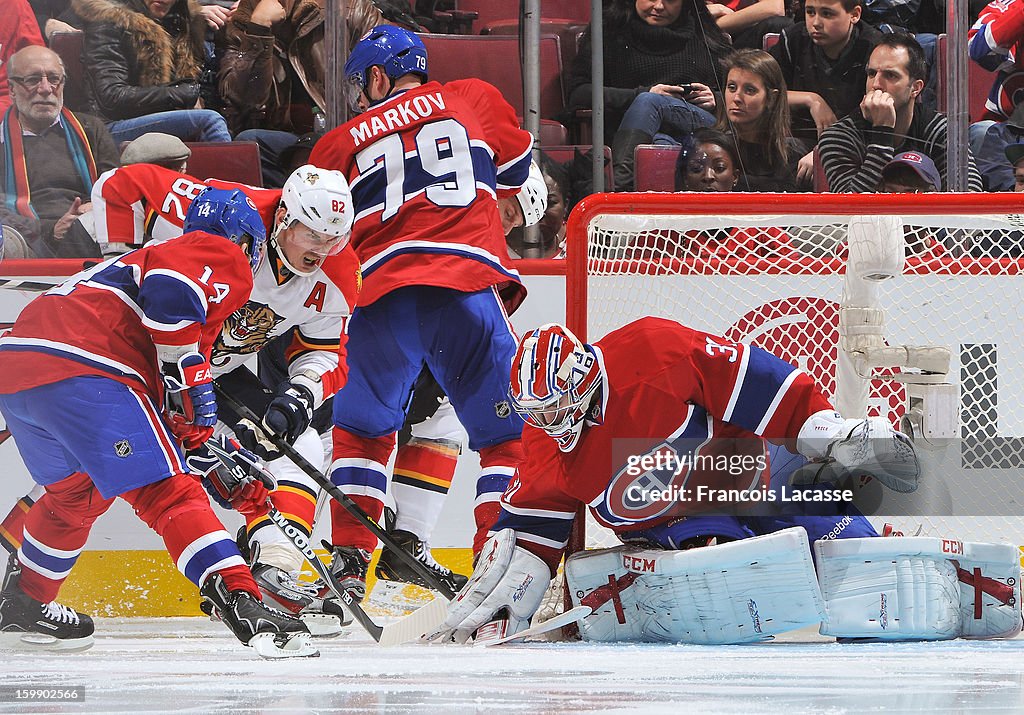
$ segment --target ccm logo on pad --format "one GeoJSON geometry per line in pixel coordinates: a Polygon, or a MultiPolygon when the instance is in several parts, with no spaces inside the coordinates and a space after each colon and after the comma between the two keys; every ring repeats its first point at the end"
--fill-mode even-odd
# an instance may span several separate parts
{"type": "Polygon", "coordinates": [[[656,572],[656,560],[624,554],[622,558],[624,568],[634,572],[647,572],[652,573],[656,572]]]}
{"type": "Polygon", "coordinates": [[[946,553],[962,555],[964,553],[963,549],[963,545],[961,541],[944,539],[942,541],[942,551],[946,553]]]}

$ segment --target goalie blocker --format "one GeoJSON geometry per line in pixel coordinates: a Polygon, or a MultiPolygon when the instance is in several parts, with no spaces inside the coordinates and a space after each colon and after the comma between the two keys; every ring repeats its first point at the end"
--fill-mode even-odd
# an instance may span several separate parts
{"type": "Polygon", "coordinates": [[[769,640],[776,634],[821,622],[822,635],[879,640],[936,640],[960,637],[983,639],[1012,637],[1021,631],[1020,568],[1016,547],[923,537],[871,538],[815,542],[818,575],[816,579],[804,529],[791,528],[766,536],[684,551],[664,551],[621,547],[575,554],[566,562],[565,575],[574,606],[590,606],[594,611],[580,622],[580,635],[588,641],[679,642],[706,644],[735,644],[769,640]]]}

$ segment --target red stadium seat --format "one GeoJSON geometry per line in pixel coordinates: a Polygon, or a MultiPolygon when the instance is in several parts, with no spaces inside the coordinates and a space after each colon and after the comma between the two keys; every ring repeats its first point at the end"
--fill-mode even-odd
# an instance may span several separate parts
{"type": "Polygon", "coordinates": [[[636,148],[635,153],[634,183],[636,191],[661,191],[668,192],[675,191],[675,165],[682,147],[667,145],[641,145],[636,148]]]}
{"type": "Polygon", "coordinates": [[[768,51],[780,41],[781,33],[765,33],[762,42],[762,48],[764,51],[768,51]]]}
{"type": "MultiPolygon", "coordinates": [[[[496,86],[520,117],[524,115],[523,87],[518,37],[506,35],[456,35],[425,34],[420,35],[428,51],[430,79],[444,83],[452,80],[468,78],[480,78],[496,86]]],[[[562,73],[560,40],[556,35],[542,35],[540,39],[540,117],[554,119],[562,112],[565,100],[562,73]]]]}
{"type": "Polygon", "coordinates": [[[215,178],[259,187],[263,186],[260,161],[259,145],[255,142],[186,142],[192,152],[188,161],[187,174],[200,179],[215,178]]]}
{"type": "MultiPolygon", "coordinates": [[[[471,11],[479,14],[474,26],[478,28],[484,28],[495,22],[509,20],[517,20],[519,15],[519,2],[508,0],[456,0],[456,9],[460,11],[471,11]]],[[[549,0],[540,4],[541,19],[554,18],[568,20],[584,25],[590,22],[591,0],[560,0],[554,3],[549,0]]]]}
{"type": "MultiPolygon", "coordinates": [[[[579,38],[586,29],[586,25],[573,20],[541,18],[540,29],[541,34],[553,34],[559,37],[562,55],[561,59],[563,68],[569,68],[578,51],[579,38]]],[[[517,19],[496,21],[481,29],[480,34],[513,35],[519,36],[519,24],[517,19]]]]}

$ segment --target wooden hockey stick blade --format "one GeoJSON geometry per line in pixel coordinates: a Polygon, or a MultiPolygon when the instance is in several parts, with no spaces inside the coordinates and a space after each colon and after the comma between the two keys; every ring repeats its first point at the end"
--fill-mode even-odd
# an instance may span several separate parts
{"type": "Polygon", "coordinates": [[[447,615],[448,601],[442,597],[435,597],[432,601],[399,620],[384,626],[378,643],[383,646],[399,645],[419,640],[422,636],[435,630],[443,623],[447,615]]]}
{"type": "Polygon", "coordinates": [[[253,423],[277,448],[342,506],[348,513],[378,538],[401,560],[414,571],[435,591],[448,599],[454,598],[455,593],[422,563],[410,553],[396,544],[389,534],[360,507],[346,495],[323,474],[290,445],[269,432],[263,427],[262,422],[247,406],[243,404],[214,380],[214,389],[237,414],[253,423]]]}
{"type": "Polygon", "coordinates": [[[500,645],[512,641],[537,636],[556,629],[561,628],[584,618],[592,613],[592,607],[581,605],[518,633],[493,640],[474,642],[474,646],[486,647],[500,645]]]}

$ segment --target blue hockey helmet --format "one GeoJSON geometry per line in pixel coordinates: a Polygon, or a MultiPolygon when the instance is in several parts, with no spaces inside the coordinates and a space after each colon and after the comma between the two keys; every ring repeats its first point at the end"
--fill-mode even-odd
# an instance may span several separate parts
{"type": "Polygon", "coordinates": [[[418,74],[426,81],[428,77],[427,52],[422,40],[414,33],[406,29],[390,25],[381,25],[372,29],[356,44],[344,66],[344,74],[347,84],[358,93],[366,90],[370,68],[374,66],[381,66],[388,77],[393,81],[406,74],[418,74]]]}
{"type": "Polygon", "coordinates": [[[212,187],[207,187],[198,194],[191,204],[186,214],[183,227],[183,232],[201,231],[224,237],[241,247],[249,259],[254,274],[262,257],[266,240],[266,228],[258,211],[250,198],[243,191],[236,189],[219,189],[212,187]]]}

